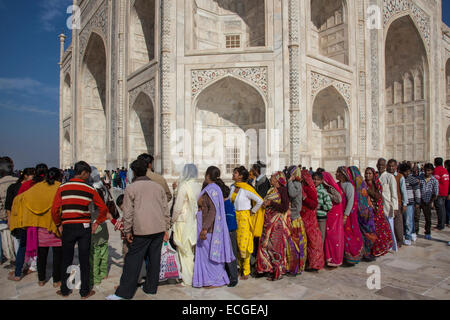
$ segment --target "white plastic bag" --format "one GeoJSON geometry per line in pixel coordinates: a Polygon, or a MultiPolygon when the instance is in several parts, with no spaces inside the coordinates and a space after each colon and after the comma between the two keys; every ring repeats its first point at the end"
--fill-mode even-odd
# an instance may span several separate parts
{"type": "Polygon", "coordinates": [[[171,246],[169,242],[164,242],[161,251],[160,274],[159,278],[160,282],[165,281],[169,279],[181,279],[180,269],[180,265],[177,252],[171,246]]]}

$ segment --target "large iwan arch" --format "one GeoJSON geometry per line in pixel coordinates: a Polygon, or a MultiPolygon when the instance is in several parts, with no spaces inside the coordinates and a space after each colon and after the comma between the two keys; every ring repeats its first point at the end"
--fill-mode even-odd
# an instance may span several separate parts
{"type": "Polygon", "coordinates": [[[107,141],[106,126],[106,57],[105,45],[102,38],[96,33],[92,33],[90,37],[84,57],[82,67],[82,74],[81,79],[82,83],[81,90],[82,116],[82,126],[83,138],[81,142],[82,159],[92,165],[102,169],[106,168],[107,141]]]}
{"type": "Polygon", "coordinates": [[[430,147],[429,119],[429,112],[430,108],[428,82],[429,75],[427,53],[421,37],[411,17],[407,15],[396,19],[390,26],[387,33],[385,47],[385,87],[386,91],[385,100],[385,151],[386,157],[394,158],[400,161],[407,159],[413,161],[427,161],[430,147]]]}

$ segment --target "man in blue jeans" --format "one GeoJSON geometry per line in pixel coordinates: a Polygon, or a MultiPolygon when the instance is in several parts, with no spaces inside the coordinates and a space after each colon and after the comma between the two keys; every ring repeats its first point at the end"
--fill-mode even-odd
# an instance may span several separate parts
{"type": "Polygon", "coordinates": [[[404,244],[408,246],[411,245],[412,236],[414,223],[414,213],[416,209],[420,206],[421,200],[420,187],[420,183],[418,179],[411,174],[411,169],[409,165],[405,163],[399,164],[399,171],[405,178],[408,200],[408,204],[406,210],[403,215],[404,215],[405,236],[405,240],[404,244]]]}

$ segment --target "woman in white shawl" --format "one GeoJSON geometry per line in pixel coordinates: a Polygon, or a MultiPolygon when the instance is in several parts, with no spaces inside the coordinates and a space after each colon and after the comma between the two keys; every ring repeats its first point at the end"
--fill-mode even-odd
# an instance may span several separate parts
{"type": "MultiPolygon", "coordinates": [[[[192,285],[194,266],[194,251],[197,240],[197,225],[196,214],[198,210],[197,201],[201,191],[201,184],[196,181],[198,174],[197,167],[193,164],[186,164],[183,169],[178,185],[178,189],[174,206],[172,219],[173,227],[173,237],[179,257],[181,266],[181,275],[184,285],[192,285]]],[[[174,189],[176,188],[176,184],[174,184],[174,189]]]]}

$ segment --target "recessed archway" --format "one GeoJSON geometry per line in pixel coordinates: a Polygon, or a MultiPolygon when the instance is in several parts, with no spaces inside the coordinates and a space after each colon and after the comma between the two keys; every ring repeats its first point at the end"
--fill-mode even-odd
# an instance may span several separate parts
{"type": "Polygon", "coordinates": [[[63,105],[62,109],[63,115],[63,119],[65,119],[71,115],[72,113],[72,97],[71,82],[71,78],[69,74],[67,74],[64,80],[63,87],[63,105]]]}
{"type": "Polygon", "coordinates": [[[386,70],[385,79],[386,96],[385,125],[385,152],[387,157],[401,160],[426,161],[428,152],[428,137],[427,126],[429,107],[429,103],[427,85],[428,69],[427,54],[421,37],[411,17],[407,15],[397,19],[390,26],[386,36],[385,53],[385,66],[386,70]]]}
{"type": "Polygon", "coordinates": [[[72,145],[69,130],[65,129],[67,130],[64,130],[63,143],[63,153],[62,168],[65,169],[69,168],[73,165],[72,156],[72,145]]]}
{"type": "Polygon", "coordinates": [[[336,167],[348,164],[349,151],[349,116],[348,107],[346,101],[334,86],[329,86],[318,93],[314,101],[313,108],[312,139],[311,143],[313,152],[313,162],[318,163],[318,166],[325,168],[327,170],[335,170],[336,167]]]}
{"type": "Polygon", "coordinates": [[[445,75],[446,77],[446,102],[447,106],[450,106],[450,59],[448,59],[446,63],[445,75]]]}
{"type": "Polygon", "coordinates": [[[345,0],[311,0],[310,4],[311,8],[312,49],[319,54],[327,57],[344,64],[349,64],[349,41],[347,5],[345,0]]]}
{"type": "Polygon", "coordinates": [[[447,129],[446,136],[446,159],[450,159],[450,125],[447,129]]]}
{"type": "Polygon", "coordinates": [[[193,16],[194,24],[193,41],[194,49],[206,50],[211,49],[259,47],[266,46],[265,0],[191,0],[193,3],[193,16]]]}
{"type": "Polygon", "coordinates": [[[131,9],[130,39],[131,73],[146,65],[155,58],[155,0],[136,0],[131,9]]]}
{"type": "Polygon", "coordinates": [[[92,33],[89,40],[83,61],[82,70],[82,86],[81,90],[82,116],[83,140],[81,141],[82,159],[92,165],[102,169],[106,168],[106,154],[107,152],[106,143],[106,55],[105,46],[102,38],[97,33],[92,33]]]}
{"type": "Polygon", "coordinates": [[[141,92],[136,99],[130,110],[129,125],[129,156],[130,162],[138,157],[140,154],[145,153],[154,154],[155,132],[154,123],[155,119],[153,103],[147,94],[141,92]]]}
{"type": "MultiPolygon", "coordinates": [[[[210,85],[199,94],[196,105],[196,122],[202,129],[202,150],[213,149],[214,154],[222,153],[225,164],[221,164],[221,170],[227,174],[231,174],[233,169],[238,165],[248,166],[258,160],[266,161],[266,134],[265,130],[266,126],[266,104],[262,95],[251,85],[234,77],[228,76],[210,85]],[[207,129],[214,129],[221,133],[223,144],[220,149],[215,139],[207,129]]],[[[211,154],[202,154],[195,150],[196,157],[195,161],[199,164],[201,169],[205,170],[208,164],[201,165],[203,160],[211,154]]]]}

